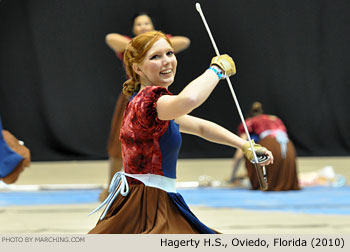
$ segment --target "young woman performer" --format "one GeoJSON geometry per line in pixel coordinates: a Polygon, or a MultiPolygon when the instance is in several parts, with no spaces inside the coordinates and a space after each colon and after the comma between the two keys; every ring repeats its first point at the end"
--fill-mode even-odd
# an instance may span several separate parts
{"type": "MultiPolygon", "coordinates": [[[[274,164],[265,169],[267,169],[268,190],[272,191],[299,190],[298,176],[296,162],[296,152],[293,143],[288,137],[286,128],[282,121],[277,116],[271,115],[263,114],[262,106],[260,102],[254,102],[251,108],[249,118],[245,121],[249,132],[256,142],[266,147],[274,153],[274,164]]],[[[246,160],[246,166],[252,189],[256,190],[259,189],[259,184],[254,165],[250,161],[246,160]]],[[[243,159],[243,153],[238,149],[234,156],[233,162],[234,166],[232,176],[229,182],[235,182],[236,176],[240,161],[243,159]]],[[[242,124],[238,128],[238,133],[242,138],[246,138],[242,124]]]]}
{"type": "MultiPolygon", "coordinates": [[[[233,60],[227,55],[216,56],[212,59],[209,69],[190,83],[177,95],[172,95],[167,88],[173,83],[176,71],[177,61],[170,41],[165,34],[157,31],[152,31],[137,36],[129,43],[124,56],[124,62],[129,79],[124,84],[123,92],[131,97],[124,113],[120,134],[122,146],[123,164],[125,173],[120,172],[116,173],[109,188],[110,194],[96,211],[106,204],[107,205],[97,224],[89,233],[214,233],[214,231],[200,222],[190,210],[181,195],[177,193],[175,186],[177,157],[181,142],[181,132],[197,135],[210,141],[242,149],[249,159],[252,159],[252,152],[248,142],[220,126],[214,123],[188,115],[194,109],[201,105],[208,97],[221,79],[235,74],[235,66],[233,60]]],[[[254,145],[257,154],[265,154],[271,158],[264,165],[274,161],[271,152],[259,145],[254,145]]]]}
{"type": "MultiPolygon", "coordinates": [[[[109,157],[109,184],[115,172],[116,172],[121,170],[122,166],[121,145],[119,138],[121,121],[125,106],[128,100],[126,96],[121,93],[118,98],[113,116],[109,139],[107,148],[109,157]]],[[[116,33],[111,33],[106,35],[106,42],[110,48],[114,51],[119,59],[123,60],[123,55],[127,45],[130,42],[131,38],[127,36],[116,33]]],[[[132,19],[133,25],[132,31],[135,36],[146,32],[154,30],[154,23],[150,15],[145,12],[141,12],[136,14],[132,19]]],[[[174,53],[180,52],[186,49],[190,45],[190,41],[187,37],[181,36],[172,36],[168,34],[167,35],[172,44],[174,49],[174,53]]],[[[100,201],[102,201],[107,197],[108,193],[107,189],[102,191],[100,195],[100,201]]]]}
{"type": "MultiPolygon", "coordinates": [[[[132,33],[136,36],[146,32],[154,30],[154,24],[150,15],[145,12],[141,12],[136,14],[132,19],[133,24],[132,33]]],[[[111,33],[106,35],[106,42],[109,46],[112,49],[116,52],[118,57],[123,61],[123,54],[127,46],[131,39],[130,37],[116,33],[111,33]]],[[[178,53],[188,48],[190,44],[190,39],[184,36],[174,36],[167,34],[169,39],[173,45],[174,53],[178,53]]]]}
{"type": "Polygon", "coordinates": [[[30,153],[29,149],[22,144],[19,140],[8,131],[2,129],[1,118],[0,119],[0,179],[7,184],[15,183],[20,174],[24,169],[30,165],[30,153]]]}

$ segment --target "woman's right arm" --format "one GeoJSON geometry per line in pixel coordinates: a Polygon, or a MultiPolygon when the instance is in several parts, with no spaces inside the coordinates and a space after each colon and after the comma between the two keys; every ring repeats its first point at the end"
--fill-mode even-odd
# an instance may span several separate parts
{"type": "Polygon", "coordinates": [[[111,34],[107,34],[105,40],[109,47],[115,51],[117,53],[122,53],[125,51],[126,47],[130,40],[129,38],[120,34],[116,33],[109,33],[111,34]]]}
{"type": "MultiPolygon", "coordinates": [[[[158,118],[161,120],[171,120],[187,114],[191,112],[194,109],[200,106],[209,96],[216,86],[220,80],[217,73],[215,73],[212,69],[208,69],[201,75],[191,82],[177,95],[164,95],[159,98],[157,102],[157,108],[158,118]]],[[[236,71],[234,63],[231,57],[227,55],[222,55],[218,57],[214,57],[211,64],[215,69],[220,70],[228,76],[234,75],[236,71]]]]}
{"type": "Polygon", "coordinates": [[[181,116],[190,113],[194,109],[201,105],[205,101],[216,86],[218,84],[219,80],[218,76],[211,70],[206,70],[204,73],[191,82],[177,95],[164,95],[159,98],[157,102],[157,108],[158,118],[161,120],[171,120],[177,118],[181,116]]]}

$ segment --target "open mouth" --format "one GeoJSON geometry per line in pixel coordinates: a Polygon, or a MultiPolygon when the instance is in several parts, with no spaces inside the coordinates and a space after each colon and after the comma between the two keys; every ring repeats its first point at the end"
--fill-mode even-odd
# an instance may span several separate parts
{"type": "Polygon", "coordinates": [[[172,70],[168,70],[160,72],[160,74],[165,75],[173,73],[172,72],[172,70]]]}

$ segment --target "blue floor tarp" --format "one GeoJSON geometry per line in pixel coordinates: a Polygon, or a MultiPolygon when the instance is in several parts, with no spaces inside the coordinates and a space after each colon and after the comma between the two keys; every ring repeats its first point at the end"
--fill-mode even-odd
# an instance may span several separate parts
{"type": "MultiPolygon", "coordinates": [[[[254,191],[246,189],[199,188],[193,189],[182,189],[178,190],[189,205],[200,205],[209,207],[242,209],[249,210],[279,211],[314,214],[325,214],[350,215],[350,187],[340,187],[336,188],[330,187],[309,187],[298,191],[276,192],[270,192],[254,191]]],[[[100,189],[89,190],[47,190],[35,192],[0,192],[0,207],[26,205],[72,204],[97,203],[100,189]]]]}

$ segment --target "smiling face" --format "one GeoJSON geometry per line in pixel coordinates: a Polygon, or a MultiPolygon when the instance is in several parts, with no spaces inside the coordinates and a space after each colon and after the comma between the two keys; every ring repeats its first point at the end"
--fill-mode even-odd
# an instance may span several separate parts
{"type": "Polygon", "coordinates": [[[141,64],[134,64],[133,68],[136,73],[140,75],[140,79],[142,88],[146,86],[158,86],[167,87],[173,83],[176,72],[177,60],[173,52],[173,49],[170,45],[164,38],[161,38],[157,41],[156,41],[146,54],[145,58],[141,64]]]}
{"type": "Polygon", "coordinates": [[[136,36],[143,33],[154,30],[153,22],[152,22],[151,18],[147,15],[140,15],[134,19],[133,32],[135,36],[136,36]]]}

